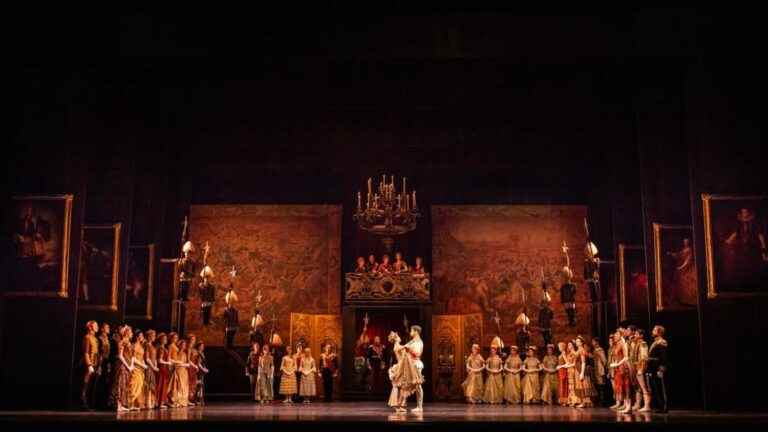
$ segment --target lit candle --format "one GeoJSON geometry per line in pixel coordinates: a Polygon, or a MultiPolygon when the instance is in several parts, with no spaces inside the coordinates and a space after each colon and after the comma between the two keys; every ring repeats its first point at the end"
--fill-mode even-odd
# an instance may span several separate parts
{"type": "Polygon", "coordinates": [[[397,201],[398,203],[397,206],[399,210],[401,207],[401,199],[402,197],[399,193],[397,196],[397,201]]]}
{"type": "Polygon", "coordinates": [[[372,192],[372,180],[370,177],[367,182],[368,190],[368,195],[369,197],[372,192]]]}
{"type": "Polygon", "coordinates": [[[357,196],[357,206],[359,210],[362,208],[361,203],[361,192],[358,191],[357,196]]]}
{"type": "Polygon", "coordinates": [[[406,192],[406,179],[407,178],[403,177],[403,195],[407,195],[406,192]]]}
{"type": "Polygon", "coordinates": [[[414,209],[417,208],[416,194],[416,190],[414,190],[413,193],[413,205],[414,209]]]}

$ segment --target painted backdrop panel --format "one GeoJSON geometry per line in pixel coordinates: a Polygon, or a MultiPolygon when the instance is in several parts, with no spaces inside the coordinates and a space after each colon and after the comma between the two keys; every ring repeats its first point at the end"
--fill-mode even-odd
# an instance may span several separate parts
{"type": "Polygon", "coordinates": [[[202,336],[209,345],[223,345],[223,313],[225,306],[224,296],[230,279],[228,273],[234,264],[238,273],[235,285],[238,301],[236,305],[239,312],[240,326],[236,339],[236,345],[247,345],[250,322],[256,305],[256,297],[261,289],[261,313],[266,321],[265,333],[270,333],[272,326],[271,319],[273,315],[277,317],[276,330],[286,342],[289,335],[291,312],[318,314],[340,314],[340,249],[341,206],[331,205],[193,205],[190,212],[190,238],[199,247],[208,241],[211,248],[209,264],[215,272],[216,300],[212,313],[212,324],[203,328],[196,282],[191,294],[186,322],[188,331],[202,336]]]}
{"type": "Polygon", "coordinates": [[[482,344],[487,347],[498,330],[492,317],[498,310],[502,323],[502,338],[506,344],[514,344],[516,330],[513,322],[525,305],[531,322],[532,343],[542,345],[541,332],[537,330],[538,314],[543,296],[541,285],[542,267],[550,292],[555,319],[552,326],[555,342],[578,335],[591,336],[591,317],[589,300],[583,277],[584,247],[586,240],[584,221],[587,211],[584,206],[512,205],[432,206],[434,286],[435,314],[455,314],[482,313],[485,331],[482,344]],[[577,292],[577,327],[568,327],[564,308],[559,300],[560,271],[565,262],[561,247],[564,240],[568,245],[577,292]]]}

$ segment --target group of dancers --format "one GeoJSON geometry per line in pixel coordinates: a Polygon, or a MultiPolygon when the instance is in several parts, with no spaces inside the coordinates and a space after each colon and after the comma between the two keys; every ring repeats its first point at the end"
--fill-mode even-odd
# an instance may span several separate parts
{"type": "Polygon", "coordinates": [[[209,371],[206,365],[205,345],[192,334],[182,339],[175,333],[156,333],[153,329],[143,332],[126,325],[121,326],[115,334],[111,335],[109,323],[102,323],[101,328],[96,321],[89,321],[86,325],[87,332],[83,340],[83,378],[80,399],[84,409],[113,409],[119,412],[147,409],[160,409],[193,406],[204,403],[204,377],[209,371]]]}
{"type": "Polygon", "coordinates": [[[634,326],[622,327],[611,335],[607,355],[596,337],[590,341],[580,336],[571,341],[558,343],[557,349],[552,343],[546,346],[546,353],[539,360],[536,346],[526,346],[526,353],[522,357],[517,346],[510,346],[508,354],[503,352],[503,343],[497,336],[492,343],[488,359],[482,357],[479,344],[474,344],[466,362],[467,377],[462,385],[467,402],[474,404],[482,403],[495,404],[546,404],[585,408],[606,405],[612,392],[615,403],[611,408],[625,414],[631,411],[648,412],[654,409],[658,412],[667,412],[667,404],[665,378],[667,345],[664,326],[656,325],[652,331],[653,340],[650,349],[644,339],[644,331],[634,326]]]}
{"type": "Polygon", "coordinates": [[[333,397],[333,381],[338,373],[338,359],[330,343],[324,344],[319,364],[315,361],[310,348],[298,344],[295,353],[290,345],[283,347],[278,335],[274,335],[272,344],[260,345],[258,341],[253,341],[246,363],[245,375],[249,378],[254,401],[266,404],[274,401],[276,393],[284,397],[282,403],[291,404],[300,399],[304,404],[310,404],[313,398],[317,396],[317,376],[321,375],[325,402],[330,402],[333,397]],[[279,362],[279,369],[274,370],[279,362]]]}

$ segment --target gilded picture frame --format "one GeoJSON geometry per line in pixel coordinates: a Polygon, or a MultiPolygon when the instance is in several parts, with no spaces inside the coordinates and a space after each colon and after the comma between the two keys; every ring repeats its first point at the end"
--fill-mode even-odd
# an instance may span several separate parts
{"type": "Polygon", "coordinates": [[[642,265],[642,273],[645,273],[646,277],[645,281],[646,289],[645,305],[647,310],[647,271],[645,270],[644,255],[644,248],[639,245],[628,245],[623,243],[619,243],[617,249],[619,297],[619,321],[625,321],[633,315],[628,312],[632,306],[628,300],[629,294],[628,278],[633,276],[632,271],[634,265],[642,265]],[[627,263],[631,259],[634,263],[627,263]],[[633,255],[630,259],[628,255],[633,255]]]}
{"type": "Polygon", "coordinates": [[[765,244],[768,240],[765,233],[768,223],[768,196],[764,195],[710,194],[704,192],[701,196],[702,203],[707,292],[707,299],[759,296],[768,296],[768,291],[744,290],[745,286],[757,285],[758,289],[764,287],[768,273],[768,261],[766,257],[767,252],[763,250],[756,269],[753,274],[745,274],[744,265],[734,264],[728,261],[742,261],[744,253],[735,248],[728,249],[728,243],[741,232],[740,226],[745,223],[752,224],[757,228],[745,230],[756,236],[756,240],[765,244]],[[745,281],[739,282],[740,277],[745,281]]]}
{"type": "Polygon", "coordinates": [[[657,223],[652,223],[653,235],[655,302],[655,308],[657,312],[668,310],[682,310],[696,307],[698,295],[698,288],[696,264],[692,246],[693,228],[689,225],[673,225],[657,223]],[[672,239],[676,240],[680,248],[671,250],[671,245],[672,239]],[[679,273],[668,275],[670,266],[679,273]],[[669,301],[670,297],[679,301],[675,302],[669,301]],[[677,264],[682,264],[678,269],[677,264]]]}
{"type": "Polygon", "coordinates": [[[69,298],[70,243],[74,195],[70,194],[61,195],[36,195],[12,197],[11,214],[10,220],[16,220],[13,242],[16,247],[13,264],[10,270],[10,290],[5,293],[5,297],[32,297],[69,298]],[[19,289],[21,285],[28,289],[19,289]]]}
{"type": "Polygon", "coordinates": [[[133,245],[129,247],[129,253],[126,269],[125,314],[128,319],[152,320],[153,315],[153,310],[155,259],[155,243],[145,245],[133,245]]]}
{"type": "MultiPolygon", "coordinates": [[[[78,308],[85,310],[107,310],[118,311],[118,292],[121,252],[121,239],[122,223],[113,223],[115,224],[84,225],[81,231],[81,246],[80,250],[77,288],[78,298],[78,308]],[[89,299],[88,288],[84,288],[83,284],[88,282],[84,279],[90,275],[89,265],[94,261],[91,257],[102,258],[107,258],[111,264],[108,296],[108,300],[90,304],[86,303],[89,299]],[[102,243],[106,240],[112,244],[97,244],[98,240],[102,243]],[[102,236],[112,234],[112,239],[104,238],[102,236]],[[102,239],[92,239],[91,237],[98,237],[101,233],[102,239]],[[109,250],[105,250],[108,245],[109,250]]],[[[85,287],[90,286],[86,283],[85,287]]]]}

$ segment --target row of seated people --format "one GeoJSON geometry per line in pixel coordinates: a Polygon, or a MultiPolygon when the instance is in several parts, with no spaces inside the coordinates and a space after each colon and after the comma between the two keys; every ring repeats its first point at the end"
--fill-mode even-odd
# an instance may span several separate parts
{"type": "Polygon", "coordinates": [[[375,255],[370,254],[367,261],[361,255],[357,258],[353,273],[385,274],[394,273],[394,274],[405,273],[410,273],[416,275],[422,275],[428,273],[423,265],[423,261],[421,257],[416,257],[414,266],[410,266],[403,258],[402,253],[396,251],[394,262],[390,262],[390,258],[388,254],[383,255],[379,264],[376,259],[375,255]]]}

